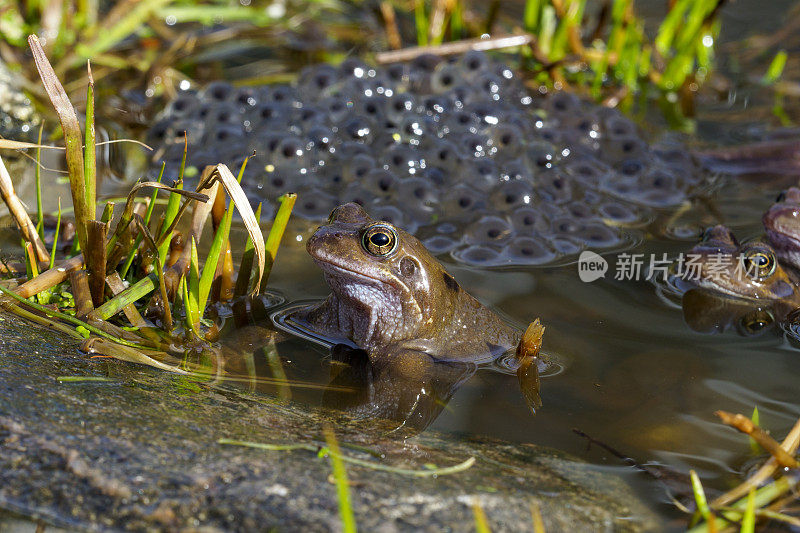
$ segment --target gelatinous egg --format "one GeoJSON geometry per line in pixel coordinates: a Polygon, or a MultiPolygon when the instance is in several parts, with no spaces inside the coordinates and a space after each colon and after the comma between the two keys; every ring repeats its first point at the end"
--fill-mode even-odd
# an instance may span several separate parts
{"type": "Polygon", "coordinates": [[[510,67],[479,51],[445,59],[425,54],[410,62],[377,67],[351,57],[338,66],[320,65],[303,68],[294,84],[238,88],[224,81],[214,82],[199,92],[182,91],[155,120],[145,139],[156,148],[150,174],[156,176],[164,159],[168,180],[174,179],[183,153],[183,131],[187,131],[190,163],[196,167],[222,162],[236,167],[255,151],[257,156],[249,161],[242,185],[253,203],[274,200],[285,192],[298,192],[294,215],[324,221],[333,206],[352,200],[365,206],[371,214],[418,234],[433,253],[450,253],[455,260],[478,266],[545,264],[582,250],[618,247],[626,242],[622,227],[641,225],[652,219],[652,209],[679,205],[707,180],[694,158],[679,145],[649,146],[634,122],[615,110],[596,106],[569,92],[529,93],[510,67]]]}

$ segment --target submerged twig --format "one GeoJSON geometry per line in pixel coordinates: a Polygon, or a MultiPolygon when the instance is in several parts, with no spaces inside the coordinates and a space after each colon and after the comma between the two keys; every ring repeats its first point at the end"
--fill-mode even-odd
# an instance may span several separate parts
{"type": "MultiPolygon", "coordinates": [[[[718,507],[726,505],[746,495],[751,487],[758,487],[765,481],[770,478],[778,468],[778,464],[774,457],[772,457],[751,476],[743,483],[712,501],[712,507],[718,507]]],[[[780,446],[787,452],[791,454],[795,452],[800,444],[800,420],[799,418],[780,446]]]]}
{"type": "Polygon", "coordinates": [[[791,455],[774,439],[766,432],[743,415],[729,413],[721,410],[714,413],[726,424],[733,427],[743,433],[748,435],[773,456],[780,466],[787,468],[796,468],[800,467],[800,463],[791,455]]]}

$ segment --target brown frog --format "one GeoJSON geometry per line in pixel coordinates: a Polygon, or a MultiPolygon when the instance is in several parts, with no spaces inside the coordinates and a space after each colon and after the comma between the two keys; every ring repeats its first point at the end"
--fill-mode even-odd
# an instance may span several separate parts
{"type": "Polygon", "coordinates": [[[792,271],[782,267],[773,249],[766,242],[756,241],[740,244],[729,228],[719,225],[705,231],[701,242],[691,249],[682,262],[674,265],[673,282],[679,289],[686,290],[692,286],[700,287],[714,292],[745,299],[778,301],[795,307],[800,306],[800,293],[797,275],[792,271]]]}
{"type": "Polygon", "coordinates": [[[313,329],[328,336],[348,339],[367,352],[371,361],[390,360],[399,357],[406,361],[421,361],[427,359],[478,363],[492,360],[518,345],[521,336],[518,330],[510,326],[461,288],[455,280],[414,236],[386,222],[373,220],[358,204],[350,203],[337,207],[331,214],[327,223],[319,228],[307,242],[307,251],[323,271],[332,293],[325,301],[297,313],[294,318],[306,323],[313,329]]]}
{"type": "Polygon", "coordinates": [[[776,201],[763,216],[762,221],[767,239],[781,260],[792,267],[800,269],[800,188],[792,187],[779,195],[776,201]]]}

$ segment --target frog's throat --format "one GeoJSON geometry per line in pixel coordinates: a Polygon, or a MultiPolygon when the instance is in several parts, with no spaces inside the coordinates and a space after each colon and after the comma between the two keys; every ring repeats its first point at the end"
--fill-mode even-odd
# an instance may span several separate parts
{"type": "MultiPolygon", "coordinates": [[[[423,311],[417,300],[413,296],[413,292],[408,285],[394,275],[387,279],[370,276],[329,260],[313,256],[314,261],[318,264],[323,271],[327,273],[326,279],[331,289],[335,292],[340,291],[346,284],[342,282],[342,278],[349,278],[353,279],[353,284],[359,283],[365,285],[388,288],[393,291],[410,295],[405,301],[414,305],[410,311],[417,317],[422,317],[423,311]],[[332,285],[328,276],[332,277],[338,281],[332,285]]],[[[359,300],[364,304],[369,305],[370,303],[375,304],[376,300],[386,303],[391,299],[377,297],[379,298],[368,301],[359,300]]],[[[339,294],[339,296],[345,296],[349,298],[353,298],[352,291],[347,294],[339,294]]]]}

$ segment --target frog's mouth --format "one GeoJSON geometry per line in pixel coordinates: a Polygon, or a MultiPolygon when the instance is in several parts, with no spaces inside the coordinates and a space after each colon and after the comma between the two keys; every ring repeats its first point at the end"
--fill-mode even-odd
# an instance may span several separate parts
{"type": "Polygon", "coordinates": [[[360,281],[366,284],[383,286],[387,285],[391,286],[392,285],[388,280],[370,276],[328,260],[317,257],[313,257],[315,263],[325,272],[340,277],[352,278],[360,281]]]}
{"type": "MultiPolygon", "coordinates": [[[[367,275],[325,258],[312,254],[313,259],[326,275],[326,281],[333,292],[340,295],[361,300],[370,294],[362,291],[352,291],[353,285],[358,285],[376,287],[383,291],[382,295],[374,296],[363,303],[375,307],[380,301],[382,306],[397,308],[398,312],[402,313],[402,294],[412,294],[411,289],[400,280],[394,277],[387,279],[367,275]]],[[[418,302],[413,297],[406,300],[414,304],[415,309],[411,312],[421,316],[422,311],[418,302]]]]}

